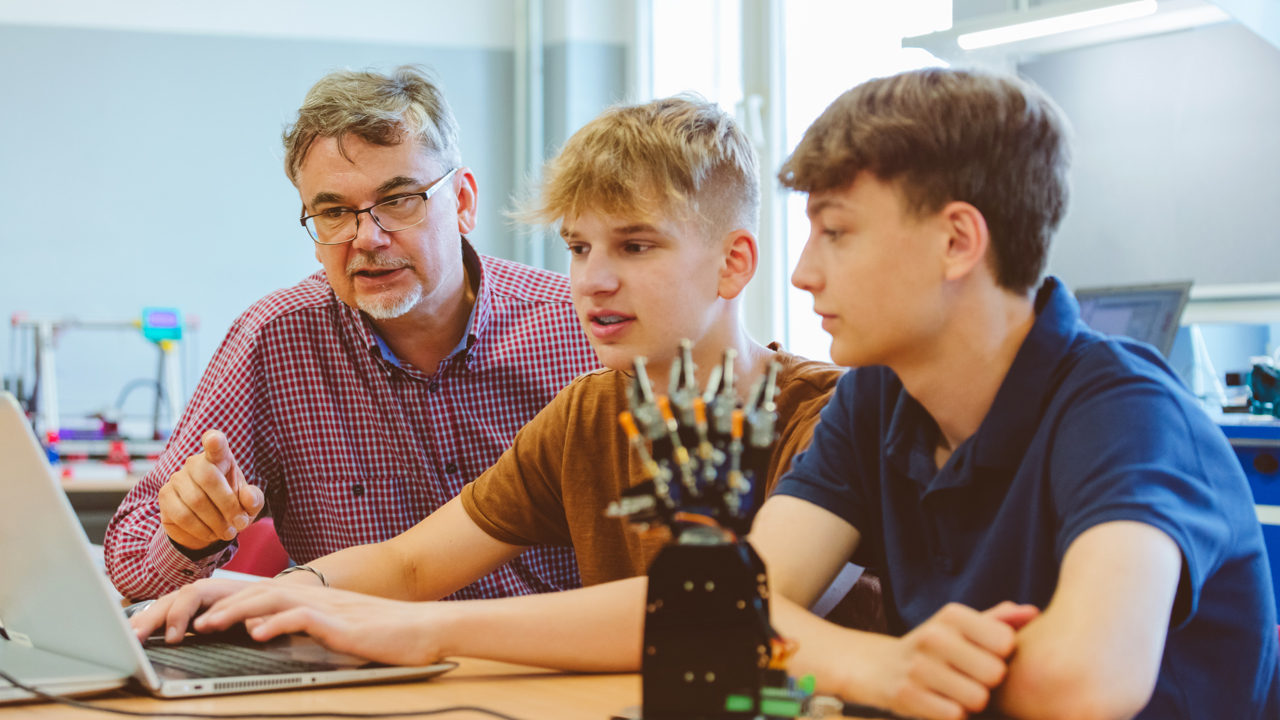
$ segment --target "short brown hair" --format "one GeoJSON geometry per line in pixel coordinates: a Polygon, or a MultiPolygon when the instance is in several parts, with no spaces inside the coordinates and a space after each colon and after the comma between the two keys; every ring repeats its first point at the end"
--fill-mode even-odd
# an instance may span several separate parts
{"type": "Polygon", "coordinates": [[[693,95],[682,95],[642,104],[610,108],[575,133],[546,167],[535,200],[515,217],[529,222],[549,224],[571,218],[588,209],[615,216],[638,217],[657,212],[676,212],[699,222],[709,237],[738,228],[756,232],[760,201],[758,157],[750,141],[731,116],[717,106],[693,95]]]}
{"type": "Polygon", "coordinates": [[[1067,208],[1070,155],[1070,129],[1059,108],[1036,85],[1018,78],[981,72],[932,68],[871,80],[844,93],[809,127],[795,152],[784,164],[778,177],[784,186],[809,194],[848,186],[864,170],[887,182],[897,182],[910,211],[918,215],[937,212],[950,201],[970,202],[982,213],[989,227],[996,280],[1002,287],[1020,293],[1036,285],[1045,265],[1049,243],[1067,208]]]}
{"type": "Polygon", "coordinates": [[[423,151],[434,154],[449,168],[461,166],[457,123],[440,89],[430,80],[426,71],[418,66],[399,66],[388,75],[372,71],[335,71],[325,76],[308,91],[295,123],[287,127],[283,135],[286,174],[297,185],[297,174],[312,143],[319,137],[335,137],[341,153],[343,139],[349,132],[374,145],[391,146],[414,138],[423,151]]]}

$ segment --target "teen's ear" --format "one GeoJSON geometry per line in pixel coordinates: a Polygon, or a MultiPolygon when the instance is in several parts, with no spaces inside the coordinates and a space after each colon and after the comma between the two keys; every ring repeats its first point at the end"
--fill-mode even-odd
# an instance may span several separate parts
{"type": "Polygon", "coordinates": [[[470,168],[462,167],[455,174],[451,181],[456,189],[458,226],[459,232],[464,235],[473,231],[477,223],[477,214],[478,196],[476,179],[470,168]]]}
{"type": "Polygon", "coordinates": [[[718,291],[719,296],[725,299],[733,299],[740,294],[755,274],[758,263],[758,250],[756,238],[749,231],[740,229],[732,232],[724,238],[725,262],[721,269],[718,291]]]}
{"type": "Polygon", "coordinates": [[[967,202],[955,201],[946,205],[937,216],[942,223],[947,234],[947,246],[944,258],[944,275],[947,280],[956,280],[967,276],[988,261],[987,256],[990,243],[990,236],[985,218],[977,208],[967,202]]]}

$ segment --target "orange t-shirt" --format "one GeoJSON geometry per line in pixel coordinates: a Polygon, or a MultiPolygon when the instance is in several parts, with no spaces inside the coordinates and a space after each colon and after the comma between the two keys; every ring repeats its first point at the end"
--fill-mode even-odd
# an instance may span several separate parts
{"type": "MultiPolygon", "coordinates": [[[[650,563],[665,542],[663,535],[641,536],[622,519],[605,517],[606,506],[621,497],[623,491],[644,481],[642,468],[617,420],[620,412],[628,409],[625,388],[629,378],[619,371],[603,369],[578,377],[517,434],[512,445],[492,467],[462,490],[460,500],[472,520],[492,537],[508,544],[573,546],[584,585],[592,585],[645,574],[650,563]]],[[[782,365],[777,380],[778,438],[765,480],[769,493],[793,459],[809,442],[820,414],[844,369],[779,351],[773,357],[782,365]]]]}

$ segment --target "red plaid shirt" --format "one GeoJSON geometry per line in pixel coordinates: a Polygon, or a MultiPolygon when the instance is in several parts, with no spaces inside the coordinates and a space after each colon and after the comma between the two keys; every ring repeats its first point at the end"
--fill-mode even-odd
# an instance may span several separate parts
{"type": "MultiPolygon", "coordinates": [[[[400,365],[380,341],[367,318],[338,299],[320,271],[295,286],[269,294],[238,318],[213,358],[156,467],[127,495],[108,528],[104,552],[110,577],[123,596],[140,599],[158,596],[208,574],[235,555],[235,544],[200,560],[192,560],[171,545],[160,524],[157,491],[188,457],[201,451],[200,436],[210,428],[222,429],[247,480],[263,489],[289,557],[303,563],[350,546],[381,542],[407,530],[460,492],[464,485],[495,463],[519,430],[573,378],[599,366],[571,307],[567,277],[477,254],[464,242],[464,259],[481,280],[467,337],[431,376],[400,365]]],[[[453,595],[452,599],[491,598],[579,587],[576,559],[569,548],[534,547],[500,569],[453,595]]]]}

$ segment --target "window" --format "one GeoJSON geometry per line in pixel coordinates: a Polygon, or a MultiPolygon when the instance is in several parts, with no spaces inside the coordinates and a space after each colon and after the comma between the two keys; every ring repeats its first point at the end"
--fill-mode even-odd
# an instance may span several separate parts
{"type": "MultiPolygon", "coordinates": [[[[947,29],[951,26],[951,0],[915,0],[911,2],[879,2],[875,0],[785,0],[785,22],[786,157],[795,149],[807,128],[839,94],[869,79],[923,67],[947,64],[920,49],[901,49],[901,38],[947,29]]],[[[830,340],[813,311],[812,296],[789,285],[778,290],[787,294],[787,349],[808,358],[829,360],[830,340]]],[[[788,195],[786,253],[788,278],[810,233],[803,194],[788,195]]]]}
{"type": "Polygon", "coordinates": [[[743,97],[741,0],[652,0],[652,97],[659,98],[686,92],[695,92],[733,113],[743,97]]]}
{"type": "MultiPolygon", "coordinates": [[[[950,28],[953,0],[912,0],[908,2],[886,2],[882,0],[651,0],[651,51],[649,56],[652,97],[663,97],[692,90],[745,120],[743,57],[757,46],[764,46],[768,38],[743,38],[744,2],[780,2],[782,6],[784,58],[783,88],[773,90],[773,96],[784,98],[785,147],[770,149],[774,158],[785,158],[796,147],[804,131],[839,94],[868,79],[922,67],[946,64],[922,49],[902,49],[901,38],[950,28]]],[[[770,243],[783,243],[786,273],[767,292],[773,305],[786,303],[786,327],[776,333],[791,351],[813,359],[829,359],[829,337],[821,328],[819,318],[813,314],[811,296],[789,285],[789,278],[810,231],[802,195],[785,195],[786,237],[760,237],[762,247],[770,243]]],[[[777,168],[764,168],[764,182],[772,182],[777,168]]],[[[769,283],[767,276],[758,273],[754,283],[769,283]]]]}

